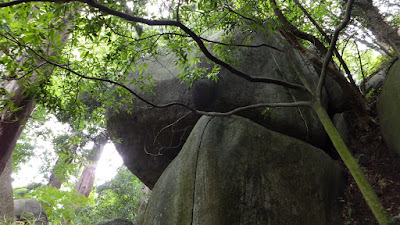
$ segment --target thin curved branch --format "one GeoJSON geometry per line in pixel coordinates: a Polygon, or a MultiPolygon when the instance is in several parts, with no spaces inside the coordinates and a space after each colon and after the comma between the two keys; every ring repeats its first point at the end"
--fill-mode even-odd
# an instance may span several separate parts
{"type": "Polygon", "coordinates": [[[86,4],[91,7],[95,8],[103,12],[120,18],[128,21],[146,24],[150,26],[171,26],[176,27],[180,29],[190,36],[197,44],[200,49],[207,58],[218,65],[223,67],[235,75],[240,77],[250,82],[254,82],[275,84],[281,86],[298,90],[307,91],[303,86],[297,84],[274,79],[262,77],[254,77],[247,74],[235,68],[211,54],[199,36],[196,34],[189,28],[180,22],[173,20],[155,20],[147,19],[130,15],[110,8],[104,5],[98,3],[93,0],[18,0],[10,2],[6,4],[0,2],[0,8],[20,4],[26,2],[58,2],[62,3],[71,2],[81,2],[86,4]]]}
{"type": "Polygon", "coordinates": [[[351,13],[354,1],[355,0],[349,0],[347,4],[345,15],[342,21],[335,29],[329,48],[324,60],[321,73],[316,92],[317,98],[321,97],[322,93],[323,86],[326,78],[328,65],[331,60],[332,55],[336,45],[336,43],[338,39],[340,31],[344,29],[347,25],[350,20],[351,13]]]}
{"type": "MultiPolygon", "coordinates": [[[[252,48],[267,47],[273,49],[277,51],[283,52],[284,51],[280,49],[271,45],[265,44],[251,45],[241,44],[229,43],[225,43],[204,38],[200,36],[199,37],[200,39],[206,42],[221,45],[233,47],[239,47],[252,48]]],[[[150,35],[146,37],[140,38],[139,39],[127,36],[116,31],[111,26],[106,23],[105,23],[108,28],[115,34],[122,37],[132,39],[135,41],[142,41],[159,36],[169,35],[173,35],[183,37],[190,38],[190,36],[188,35],[183,34],[174,32],[169,32],[161,33],[150,35]]]]}
{"type": "MultiPolygon", "coordinates": [[[[322,28],[306,9],[302,6],[298,0],[294,0],[295,4],[301,9],[306,16],[313,24],[316,28],[321,34],[325,39],[326,41],[330,43],[331,41],[330,37],[327,34],[322,28]]],[[[334,47],[334,53],[337,58],[345,71],[351,84],[353,85],[353,88],[357,88],[357,86],[346,63],[345,62],[336,47],[334,47]]]]}
{"type": "Polygon", "coordinates": [[[47,63],[43,63],[41,64],[36,66],[32,69],[27,72],[23,75],[19,77],[15,78],[10,77],[6,77],[5,80],[9,80],[7,81],[14,80],[20,80],[22,79],[31,73],[38,69],[46,64],[47,63]]]}
{"type": "Polygon", "coordinates": [[[200,39],[206,42],[207,42],[220,45],[235,47],[240,47],[253,48],[266,47],[271,48],[277,51],[284,52],[284,51],[278,48],[271,45],[265,44],[254,45],[236,44],[231,44],[215,41],[211,40],[201,37],[200,38],[200,39]]]}
{"type": "Polygon", "coordinates": [[[233,13],[247,20],[251,21],[256,24],[260,24],[258,22],[251,18],[245,16],[237,12],[230,7],[226,5],[225,5],[222,7],[233,13]]]}
{"type": "Polygon", "coordinates": [[[363,65],[359,49],[357,44],[358,43],[354,41],[355,46],[357,51],[359,63],[360,65],[361,74],[363,78],[363,81],[361,83],[361,89],[363,90],[361,90],[363,94],[366,94],[366,80],[365,73],[363,67],[363,65]]]}
{"type": "Polygon", "coordinates": [[[226,112],[210,112],[198,110],[183,103],[179,102],[172,102],[164,104],[155,104],[146,99],[125,85],[115,81],[103,78],[91,77],[81,74],[66,66],[59,64],[48,59],[37,52],[30,47],[8,37],[0,33],[0,35],[9,40],[14,42],[20,46],[24,47],[42,60],[51,65],[58,67],[75,75],[83,79],[99,81],[106,82],[122,88],[126,90],[140,100],[153,107],[158,108],[165,108],[173,106],[179,106],[187,109],[195,113],[200,115],[215,116],[229,116],[239,112],[251,109],[262,108],[271,107],[269,108],[286,107],[299,107],[304,106],[311,107],[311,101],[304,101],[281,103],[262,103],[250,105],[239,107],[233,110],[226,112]]]}

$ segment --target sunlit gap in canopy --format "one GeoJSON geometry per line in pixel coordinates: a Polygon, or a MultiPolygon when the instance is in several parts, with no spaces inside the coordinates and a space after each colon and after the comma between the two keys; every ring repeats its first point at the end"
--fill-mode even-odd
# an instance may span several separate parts
{"type": "MultiPolygon", "coordinates": [[[[166,18],[168,15],[167,5],[169,4],[168,1],[158,0],[151,0],[146,3],[146,12],[149,14],[144,18],[151,19],[155,19],[166,18]]],[[[135,9],[134,8],[134,2],[132,1],[127,1],[127,7],[131,10],[135,9]]]]}

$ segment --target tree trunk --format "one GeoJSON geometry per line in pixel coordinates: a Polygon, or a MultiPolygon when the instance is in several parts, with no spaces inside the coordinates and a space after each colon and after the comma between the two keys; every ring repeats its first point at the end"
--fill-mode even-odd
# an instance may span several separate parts
{"type": "Polygon", "coordinates": [[[389,216],[386,210],[380,201],[371,184],[360,167],[355,159],[351,154],[350,150],[347,147],[326,111],[323,107],[320,101],[314,101],[313,104],[313,108],[317,114],[335,148],[351,174],[360,190],[368,205],[376,218],[380,224],[384,225],[389,224],[389,216]]]}
{"type": "Polygon", "coordinates": [[[50,186],[54,188],[60,189],[62,184],[62,180],[55,174],[54,167],[58,166],[60,163],[60,157],[56,162],[55,166],[54,166],[50,176],[49,181],[47,185],[48,186],[50,186]]]}
{"type": "Polygon", "coordinates": [[[379,11],[377,7],[374,6],[372,0],[355,0],[355,9],[353,14],[355,15],[356,19],[360,22],[375,35],[379,42],[387,48],[390,46],[395,52],[398,57],[400,57],[400,38],[398,32],[398,28],[391,25],[385,21],[383,16],[379,11]]]}
{"type": "Polygon", "coordinates": [[[9,110],[5,110],[0,116],[0,175],[3,172],[15,146],[18,139],[22,131],[24,125],[27,119],[28,119],[34,108],[34,101],[30,98],[26,98],[23,94],[24,88],[16,81],[14,80],[6,84],[5,88],[8,92],[13,94],[13,97],[10,99],[14,102],[14,106],[22,109],[15,112],[10,112],[9,110]]]}
{"type": "Polygon", "coordinates": [[[11,176],[12,172],[12,158],[11,156],[6,164],[4,171],[0,176],[0,224],[3,224],[6,220],[7,224],[9,222],[14,222],[15,220],[14,206],[13,197],[12,180],[11,176]]]}
{"type": "Polygon", "coordinates": [[[95,138],[94,142],[94,146],[92,150],[92,152],[88,159],[89,161],[82,173],[76,187],[77,192],[87,197],[88,197],[91,191],[94,184],[95,176],[96,169],[97,163],[104,149],[105,143],[106,145],[108,138],[104,135],[102,134],[95,138]]]}
{"type": "Polygon", "coordinates": [[[94,184],[96,168],[96,163],[89,163],[85,168],[83,171],[77,184],[76,187],[77,192],[87,197],[88,197],[94,184]]]}
{"type": "Polygon", "coordinates": [[[73,155],[75,155],[77,150],[78,146],[74,145],[75,146],[68,146],[69,149],[66,150],[70,151],[70,155],[67,157],[61,158],[63,157],[59,156],[52,170],[50,178],[48,183],[47,186],[51,186],[54,188],[60,189],[62,184],[65,180],[65,178],[64,176],[60,177],[57,176],[56,171],[56,167],[61,166],[63,165],[61,164],[71,164],[73,160],[73,155]]]}
{"type": "MultiPolygon", "coordinates": [[[[2,173],[20,135],[24,124],[29,117],[33,110],[35,105],[34,103],[34,99],[29,96],[25,96],[24,92],[25,90],[25,86],[17,80],[8,81],[4,81],[2,89],[3,88],[12,95],[11,99],[16,107],[20,109],[14,113],[9,110],[5,110],[0,116],[0,174],[2,173]]],[[[69,30],[70,24],[63,24],[64,29],[59,31],[54,34],[56,36],[61,36],[60,43],[55,44],[61,45],[65,44],[69,37],[69,30]]],[[[47,53],[45,56],[55,56],[59,53],[50,47],[46,47],[41,51],[47,53]]],[[[53,69],[48,66],[44,66],[41,70],[42,76],[50,76],[53,69]]],[[[33,85],[36,81],[38,76],[40,76],[37,71],[33,71],[33,75],[29,79],[33,85]]],[[[60,22],[68,21],[67,18],[72,16],[72,12],[68,12],[60,22]]],[[[45,61],[40,58],[36,60],[36,65],[42,65],[45,61]]],[[[24,58],[18,60],[23,62],[24,58]]]]}

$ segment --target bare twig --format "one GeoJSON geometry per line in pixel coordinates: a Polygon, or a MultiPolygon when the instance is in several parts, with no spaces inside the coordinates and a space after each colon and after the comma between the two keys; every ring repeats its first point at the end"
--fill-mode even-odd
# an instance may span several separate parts
{"type": "Polygon", "coordinates": [[[363,78],[361,89],[363,90],[361,90],[363,94],[367,94],[365,93],[366,89],[366,83],[365,85],[366,81],[365,74],[363,69],[363,65],[360,53],[358,46],[356,42],[353,43],[355,44],[358,56],[360,67],[361,73],[363,78]]]}
{"type": "Polygon", "coordinates": [[[154,140],[157,140],[158,136],[165,130],[171,127],[172,127],[178,123],[186,117],[192,113],[191,111],[187,113],[186,114],[179,118],[174,122],[166,126],[159,130],[159,131],[155,137],[154,140]]]}

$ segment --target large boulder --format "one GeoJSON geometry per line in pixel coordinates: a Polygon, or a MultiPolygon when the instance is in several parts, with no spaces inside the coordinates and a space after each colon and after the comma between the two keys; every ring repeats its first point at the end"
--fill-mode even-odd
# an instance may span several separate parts
{"type": "Polygon", "coordinates": [[[383,89],[379,97],[377,108],[378,110],[380,126],[382,133],[384,139],[389,149],[394,153],[400,156],[400,104],[399,106],[400,98],[400,62],[399,60],[393,64],[386,77],[384,84],[383,89]]]}
{"type": "MultiPolygon", "coordinates": [[[[123,159],[124,163],[134,175],[135,174],[147,187],[152,188],[161,174],[178,153],[194,125],[200,116],[187,113],[189,112],[181,107],[175,106],[164,108],[154,108],[147,105],[143,102],[136,100],[134,104],[123,109],[119,109],[120,113],[109,112],[107,120],[107,127],[110,137],[117,138],[122,142],[115,144],[116,148],[123,159]],[[132,113],[127,112],[130,107],[132,113]]],[[[166,61],[162,60],[163,64],[154,62],[150,65],[146,74],[150,76],[154,74],[156,81],[153,90],[155,94],[149,93],[140,93],[153,103],[160,104],[178,101],[193,107],[190,96],[191,95],[187,85],[183,85],[177,78],[171,75],[171,71],[175,71],[173,65],[172,59],[166,57],[166,61]],[[165,71],[161,71],[164,67],[165,71]]]]}
{"type": "Polygon", "coordinates": [[[14,200],[15,214],[17,218],[17,221],[28,222],[26,223],[37,225],[47,225],[48,221],[47,216],[41,204],[37,201],[33,199],[17,199],[19,200],[14,200]]]}
{"type": "Polygon", "coordinates": [[[332,159],[321,150],[299,140],[267,129],[247,119],[236,116],[225,118],[202,117],[196,125],[180,153],[168,167],[157,182],[153,190],[143,218],[140,224],[149,225],[184,225],[189,224],[238,225],[267,224],[272,225],[341,224],[341,211],[337,204],[337,199],[342,191],[342,181],[341,170],[332,159]]]}
{"type": "MultiPolygon", "coordinates": [[[[159,109],[151,107],[138,100],[134,104],[123,108],[117,113],[110,112],[107,117],[107,127],[110,135],[122,141],[115,146],[124,160],[125,165],[151,189],[161,174],[172,160],[178,154],[199,116],[188,113],[187,109],[177,106],[159,109]]],[[[218,83],[205,79],[198,80],[191,88],[188,84],[183,84],[175,77],[182,72],[178,68],[172,55],[168,55],[154,60],[147,60],[148,70],[139,76],[154,76],[155,83],[154,93],[140,93],[150,101],[160,104],[179,102],[202,110],[224,112],[240,107],[257,103],[276,102],[290,102],[308,100],[308,95],[303,92],[286,88],[272,84],[252,83],[236,76],[222,68],[218,75],[219,79],[218,83]]],[[[235,66],[253,77],[267,77],[300,84],[301,83],[296,74],[298,72],[303,74],[309,82],[312,88],[316,87],[318,75],[312,65],[304,61],[298,53],[290,54],[267,47],[259,48],[240,48],[232,51],[232,55],[239,60],[235,66]],[[297,61],[299,68],[295,68],[291,63],[290,57],[297,61]]],[[[315,113],[309,108],[295,107],[297,108],[270,108],[248,110],[239,114],[267,128],[305,141],[319,147],[326,145],[327,136],[315,113]]],[[[268,44],[282,50],[290,47],[280,36],[273,34],[257,33],[250,44],[268,44]]],[[[202,68],[212,68],[203,60],[197,65],[202,68]]]]}

